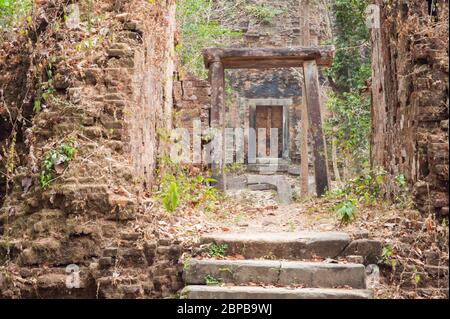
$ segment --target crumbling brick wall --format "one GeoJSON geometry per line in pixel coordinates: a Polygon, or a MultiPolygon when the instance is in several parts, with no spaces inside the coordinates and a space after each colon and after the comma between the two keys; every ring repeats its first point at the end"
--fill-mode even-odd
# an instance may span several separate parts
{"type": "Polygon", "coordinates": [[[418,208],[423,212],[431,212],[443,216],[448,216],[448,106],[449,102],[448,79],[448,1],[425,1],[417,0],[411,1],[401,0],[389,4],[378,0],[373,2],[380,8],[381,20],[380,28],[372,28],[373,61],[372,94],[372,116],[371,161],[373,166],[383,166],[392,175],[404,174],[414,192],[414,198],[418,208]]]}
{"type": "Polygon", "coordinates": [[[175,120],[174,125],[179,128],[183,128],[188,129],[191,134],[195,120],[200,121],[202,130],[209,127],[209,119],[210,99],[211,91],[209,82],[207,81],[188,74],[178,74],[173,85],[173,98],[175,111],[174,118],[175,120]]]}
{"type": "MultiPolygon", "coordinates": [[[[86,7],[87,2],[78,2],[82,13],[80,25],[72,28],[64,24],[63,12],[67,12],[66,1],[51,1],[40,4],[33,14],[28,33],[22,33],[16,44],[30,50],[30,59],[23,69],[16,69],[26,75],[10,77],[5,72],[6,89],[23,78],[32,93],[23,109],[12,108],[16,100],[8,96],[3,106],[23,116],[20,111],[28,112],[29,126],[17,127],[24,138],[23,162],[18,162],[9,192],[0,211],[0,298],[30,297],[93,298],[127,297],[134,298],[172,296],[182,285],[179,261],[182,250],[178,243],[162,239],[158,233],[152,199],[145,196],[153,180],[155,167],[160,150],[158,130],[168,125],[166,118],[171,116],[171,85],[173,70],[170,61],[173,47],[174,4],[172,0],[152,2],[143,0],[123,1],[104,1],[92,2],[92,7],[86,7]],[[77,152],[73,160],[54,169],[54,178],[46,188],[38,181],[44,158],[69,138],[77,152]],[[30,111],[39,93],[33,89],[41,84],[33,72],[42,68],[44,74],[41,79],[48,80],[48,69],[51,62],[53,91],[36,112],[30,111]],[[80,287],[67,287],[66,282],[70,269],[79,269],[80,287]],[[102,19],[97,19],[88,29],[86,19],[88,10],[101,14],[102,19]]],[[[10,70],[7,63],[0,63],[2,69],[10,70]]],[[[13,55],[18,52],[6,51],[13,55]]]]}

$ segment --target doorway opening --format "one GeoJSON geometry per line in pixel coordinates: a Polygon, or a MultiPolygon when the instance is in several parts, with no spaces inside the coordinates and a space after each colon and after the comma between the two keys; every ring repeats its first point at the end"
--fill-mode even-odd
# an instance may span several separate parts
{"type": "Polygon", "coordinates": [[[262,145],[266,147],[258,147],[257,154],[257,158],[262,158],[271,157],[275,155],[277,159],[282,157],[283,134],[283,110],[281,105],[256,105],[256,125],[255,129],[257,133],[256,138],[256,143],[258,146],[262,145]],[[277,138],[275,139],[276,147],[276,155],[271,153],[271,145],[274,141],[271,139],[272,129],[275,129],[277,138]]]}

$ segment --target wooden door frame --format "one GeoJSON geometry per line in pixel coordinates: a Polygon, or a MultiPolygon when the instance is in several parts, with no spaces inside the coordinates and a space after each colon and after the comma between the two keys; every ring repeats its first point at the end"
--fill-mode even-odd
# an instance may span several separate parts
{"type": "Polygon", "coordinates": [[[322,130],[321,102],[318,66],[331,66],[334,54],[334,46],[309,46],[307,47],[272,48],[209,48],[203,50],[205,66],[209,71],[209,78],[211,85],[211,113],[210,122],[211,128],[219,137],[212,140],[213,147],[222,150],[219,158],[213,160],[211,166],[214,178],[218,180],[218,187],[225,190],[226,186],[225,161],[225,144],[221,142],[225,135],[225,88],[224,69],[255,69],[302,67],[304,76],[306,104],[311,131],[314,157],[314,167],[317,196],[323,196],[329,187],[329,178],[325,137],[322,130]]]}

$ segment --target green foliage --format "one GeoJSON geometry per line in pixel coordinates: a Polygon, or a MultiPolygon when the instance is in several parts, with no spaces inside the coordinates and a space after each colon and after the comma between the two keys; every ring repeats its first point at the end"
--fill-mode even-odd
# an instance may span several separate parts
{"type": "Polygon", "coordinates": [[[223,281],[222,279],[213,277],[212,275],[206,275],[204,279],[205,279],[205,284],[208,285],[218,285],[222,283],[223,281]]]}
{"type": "Polygon", "coordinates": [[[325,125],[326,135],[336,137],[338,151],[340,154],[339,158],[346,158],[346,165],[351,164],[355,171],[359,171],[368,165],[369,146],[368,139],[370,128],[370,96],[363,93],[367,81],[371,75],[371,68],[369,38],[369,31],[366,25],[365,11],[369,2],[368,0],[336,0],[334,8],[336,36],[334,42],[336,50],[332,66],[326,73],[333,90],[329,95],[327,106],[331,114],[325,125]]]}
{"type": "Polygon", "coordinates": [[[216,209],[218,201],[223,199],[223,195],[214,187],[210,185],[216,182],[214,179],[208,176],[194,175],[189,169],[189,167],[182,167],[180,164],[172,162],[169,157],[164,156],[159,159],[159,168],[157,171],[159,179],[159,189],[155,191],[156,197],[162,201],[163,206],[167,212],[174,212],[181,204],[190,207],[202,206],[207,211],[212,211],[216,209]]]}
{"type": "Polygon", "coordinates": [[[378,262],[380,264],[385,265],[389,267],[395,268],[396,266],[396,262],[392,248],[389,246],[384,246],[382,250],[381,256],[379,257],[378,262]]]}
{"type": "Polygon", "coordinates": [[[421,281],[421,277],[417,270],[417,268],[414,264],[413,268],[413,272],[411,280],[413,284],[417,287],[417,286],[420,282],[421,281]]]}
{"type": "Polygon", "coordinates": [[[49,63],[47,67],[46,74],[47,81],[43,82],[40,82],[38,86],[37,95],[34,101],[33,108],[33,112],[38,113],[40,110],[43,102],[46,102],[55,91],[54,87],[53,86],[53,67],[51,63],[49,63]]]}
{"type": "Polygon", "coordinates": [[[227,273],[231,275],[233,274],[233,271],[228,267],[222,267],[218,269],[220,270],[219,271],[222,273],[227,273]]]}
{"type": "Polygon", "coordinates": [[[399,208],[409,208],[413,206],[413,202],[408,186],[406,178],[403,174],[401,174],[394,177],[394,183],[392,193],[391,191],[392,199],[393,203],[399,208]]]}
{"type": "Polygon", "coordinates": [[[372,171],[366,175],[361,175],[347,182],[343,188],[342,192],[347,195],[353,195],[359,202],[363,202],[367,204],[372,204],[381,198],[382,192],[382,187],[384,183],[384,178],[386,175],[386,171],[379,169],[378,170],[372,171]]]}
{"type": "Polygon", "coordinates": [[[222,257],[226,255],[228,249],[228,245],[226,244],[221,244],[211,243],[208,248],[208,256],[211,257],[222,257]]]}
{"type": "Polygon", "coordinates": [[[295,222],[293,220],[289,220],[287,223],[289,233],[290,232],[294,232],[296,228],[295,222]]]}
{"type": "Polygon", "coordinates": [[[395,177],[395,181],[398,186],[402,188],[406,187],[406,179],[404,175],[402,174],[399,175],[395,177]]]}
{"type": "Polygon", "coordinates": [[[224,172],[228,174],[234,174],[238,175],[243,173],[246,171],[246,167],[242,163],[238,163],[234,162],[235,163],[226,164],[224,168],[224,172]]]}
{"type": "Polygon", "coordinates": [[[284,11],[265,4],[251,4],[245,6],[244,9],[246,13],[252,16],[260,22],[265,23],[270,23],[273,19],[274,18],[282,13],[284,11]]]}
{"type": "Polygon", "coordinates": [[[173,212],[178,206],[179,201],[178,188],[177,183],[173,182],[171,182],[169,186],[168,193],[164,196],[163,201],[164,208],[169,212],[173,212]]]}
{"type": "Polygon", "coordinates": [[[354,200],[348,199],[338,204],[336,208],[336,215],[341,224],[347,224],[353,221],[356,217],[356,209],[355,205],[354,200]]]}
{"type": "Polygon", "coordinates": [[[51,181],[54,179],[55,173],[61,173],[60,168],[64,166],[72,160],[75,156],[76,152],[75,144],[72,140],[68,140],[55,149],[52,150],[46,155],[42,164],[41,172],[39,178],[41,187],[46,188],[50,185],[51,181]]]}
{"type": "Polygon", "coordinates": [[[372,205],[376,203],[383,196],[383,186],[385,182],[386,171],[379,169],[377,169],[366,175],[361,175],[346,182],[343,187],[335,189],[326,195],[331,199],[339,200],[334,209],[337,217],[341,224],[347,224],[355,220],[358,207],[360,203],[372,205]]]}
{"type": "Polygon", "coordinates": [[[181,28],[181,36],[180,43],[176,49],[181,53],[183,63],[187,71],[197,76],[205,78],[207,74],[203,64],[202,49],[209,47],[217,47],[224,46],[230,37],[236,37],[241,35],[241,33],[233,31],[223,26],[213,18],[213,7],[214,1],[210,0],[182,0],[178,1],[177,12],[177,17],[180,22],[181,28]]]}
{"type": "Polygon", "coordinates": [[[337,142],[337,146],[342,158],[347,158],[347,162],[353,162],[354,166],[363,168],[368,166],[369,150],[369,135],[371,124],[370,98],[357,92],[350,92],[337,93],[333,92],[329,94],[327,102],[327,109],[331,112],[332,116],[326,120],[325,129],[327,135],[333,135],[337,142]]]}
{"type": "Polygon", "coordinates": [[[368,45],[370,33],[366,23],[366,16],[365,11],[369,3],[369,0],[336,0],[334,5],[336,37],[335,40],[336,52],[333,60],[333,64],[328,73],[332,78],[334,83],[341,92],[353,92],[365,86],[365,82],[370,76],[370,61],[369,57],[370,49],[368,45]]]}
{"type": "Polygon", "coordinates": [[[383,193],[383,186],[385,183],[386,176],[386,172],[382,169],[378,168],[369,172],[368,174],[364,175],[357,176],[356,178],[351,179],[344,184],[344,186],[335,189],[329,193],[328,192],[328,197],[335,199],[341,199],[350,197],[354,199],[358,202],[363,202],[366,204],[373,204],[382,197],[383,193]]]}
{"type": "MultiPolygon", "coordinates": [[[[9,28],[13,26],[17,22],[22,19],[28,14],[32,7],[34,1],[30,0],[0,0],[0,32],[4,28],[9,28]]],[[[29,18],[26,19],[29,21],[29,18]]]]}
{"type": "Polygon", "coordinates": [[[349,180],[341,187],[333,190],[327,194],[327,198],[340,201],[334,209],[338,218],[344,223],[351,222],[356,216],[357,207],[361,204],[370,205],[374,205],[381,200],[386,200],[386,202],[392,204],[396,207],[401,208],[406,208],[411,206],[412,202],[407,186],[406,177],[402,174],[392,177],[387,174],[382,168],[377,168],[365,175],[361,175],[349,180]],[[389,193],[393,193],[393,197],[386,197],[389,193]],[[391,192],[387,191],[388,186],[391,188],[391,192]]]}

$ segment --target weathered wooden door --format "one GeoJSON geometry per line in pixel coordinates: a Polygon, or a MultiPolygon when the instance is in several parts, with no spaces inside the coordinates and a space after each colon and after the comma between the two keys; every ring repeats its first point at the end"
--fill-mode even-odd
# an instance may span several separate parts
{"type": "Polygon", "coordinates": [[[261,105],[257,105],[256,108],[256,127],[255,127],[257,135],[257,157],[266,157],[270,156],[271,128],[274,128],[278,129],[278,137],[277,146],[278,144],[277,155],[278,157],[282,157],[283,143],[283,106],[279,105],[267,106],[261,105]],[[259,141],[265,140],[263,136],[259,136],[263,133],[259,129],[265,129],[265,136],[266,148],[264,152],[258,148],[259,141]]]}

